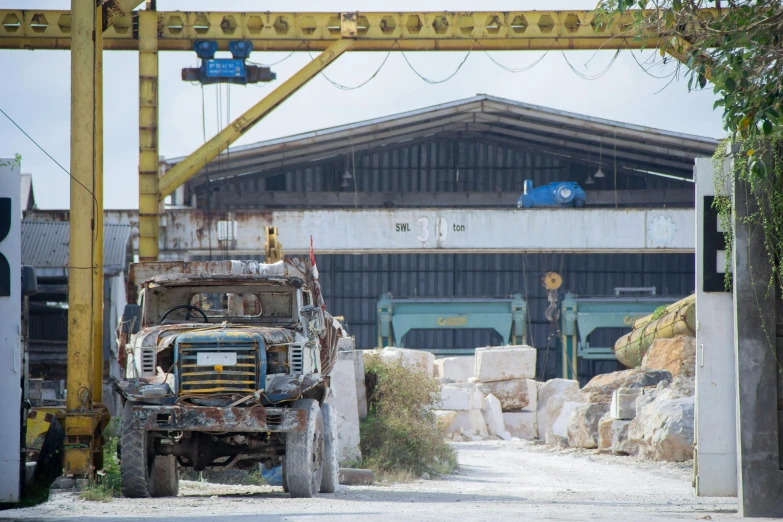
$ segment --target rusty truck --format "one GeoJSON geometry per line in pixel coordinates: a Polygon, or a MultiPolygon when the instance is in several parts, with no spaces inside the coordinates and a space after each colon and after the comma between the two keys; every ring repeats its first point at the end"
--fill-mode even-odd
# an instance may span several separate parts
{"type": "Polygon", "coordinates": [[[336,415],[329,401],[329,373],[336,360],[338,339],[347,336],[343,327],[325,311],[316,272],[310,259],[287,259],[271,264],[233,261],[133,263],[128,279],[129,300],[117,332],[123,378],[116,385],[124,403],[120,432],[119,452],[123,494],[127,497],[172,496],[178,493],[180,470],[257,469],[260,463],[270,469],[282,465],[284,488],[294,497],[311,497],[320,492],[333,492],[337,485],[336,415]]]}

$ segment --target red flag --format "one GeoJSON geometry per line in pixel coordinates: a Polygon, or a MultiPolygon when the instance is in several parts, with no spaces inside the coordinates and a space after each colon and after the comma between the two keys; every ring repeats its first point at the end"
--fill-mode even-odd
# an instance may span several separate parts
{"type": "Polygon", "coordinates": [[[313,289],[315,301],[321,308],[324,312],[326,310],[325,301],[324,301],[320,291],[319,274],[314,253],[313,242],[312,236],[310,236],[310,259],[312,268],[314,283],[314,289],[313,289]]]}

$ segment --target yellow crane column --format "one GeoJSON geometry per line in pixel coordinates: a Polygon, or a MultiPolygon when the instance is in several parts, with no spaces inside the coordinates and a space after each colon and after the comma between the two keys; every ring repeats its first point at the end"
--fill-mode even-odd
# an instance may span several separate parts
{"type": "Polygon", "coordinates": [[[66,475],[86,476],[91,474],[93,462],[92,456],[93,436],[96,427],[88,413],[92,410],[93,376],[93,312],[94,234],[97,214],[94,182],[95,176],[95,98],[96,94],[95,67],[96,54],[95,37],[97,26],[95,0],[71,0],[72,23],[71,40],[71,145],[70,171],[72,178],[70,186],[70,221],[68,319],[68,346],[65,456],[64,471],[66,475]]]}
{"type": "Polygon", "coordinates": [[[103,314],[104,298],[103,219],[103,69],[102,65],[103,51],[102,8],[99,4],[96,10],[94,75],[95,89],[94,158],[94,176],[93,191],[96,196],[95,203],[96,209],[95,214],[93,259],[93,402],[102,402],[103,364],[103,314]]]}
{"type": "Polygon", "coordinates": [[[158,111],[158,51],[157,12],[149,10],[139,11],[139,178],[139,261],[156,261],[158,256],[159,222],[159,200],[158,111]]]}

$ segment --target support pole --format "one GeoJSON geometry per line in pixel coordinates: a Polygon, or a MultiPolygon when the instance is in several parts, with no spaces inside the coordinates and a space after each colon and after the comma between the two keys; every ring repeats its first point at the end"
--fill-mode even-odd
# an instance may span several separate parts
{"type": "Polygon", "coordinates": [[[139,12],[139,224],[139,261],[156,261],[158,256],[159,214],[158,185],[159,181],[158,152],[158,85],[157,12],[144,10],[139,12]]]}
{"type": "Polygon", "coordinates": [[[738,504],[740,517],[783,517],[783,498],[780,493],[783,486],[783,472],[780,465],[780,444],[779,403],[778,381],[781,377],[781,351],[777,347],[776,285],[779,280],[774,274],[765,243],[765,234],[760,224],[748,222],[747,218],[767,209],[760,209],[749,183],[736,179],[734,195],[734,246],[733,250],[734,318],[734,348],[736,360],[737,443],[739,486],[738,504]]]}
{"type": "Polygon", "coordinates": [[[94,0],[71,0],[72,21],[71,80],[71,134],[70,235],[68,281],[68,340],[66,424],[65,457],[65,475],[89,476],[92,466],[92,426],[87,417],[79,414],[92,410],[93,375],[92,352],[93,332],[93,256],[96,209],[94,196],[90,191],[94,188],[95,164],[95,50],[96,10],[94,0]]]}
{"type": "Polygon", "coordinates": [[[160,193],[159,197],[161,201],[198,172],[223,151],[274,109],[297,91],[323,70],[339,56],[353,45],[354,39],[342,38],[331,45],[312,61],[277,88],[253,107],[247,111],[196,151],[170,169],[167,173],[160,178],[160,193]]]}
{"type": "Polygon", "coordinates": [[[95,84],[94,163],[95,171],[93,189],[96,207],[94,232],[95,236],[93,251],[93,342],[93,385],[92,396],[94,402],[102,402],[103,382],[103,293],[104,288],[103,273],[104,262],[103,255],[103,245],[104,241],[103,230],[103,97],[102,93],[103,81],[103,59],[102,14],[102,8],[99,4],[96,11],[94,77],[95,84]]]}

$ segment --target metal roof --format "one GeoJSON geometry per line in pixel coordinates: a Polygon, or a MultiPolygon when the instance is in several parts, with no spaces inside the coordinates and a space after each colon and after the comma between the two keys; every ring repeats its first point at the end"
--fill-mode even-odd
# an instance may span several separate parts
{"type": "MultiPolygon", "coordinates": [[[[211,179],[216,179],[306,164],[340,155],[395,146],[406,142],[451,139],[482,140],[506,147],[569,158],[575,161],[608,167],[616,162],[618,169],[691,178],[695,157],[712,156],[719,143],[713,139],[592,117],[483,94],[474,97],[412,111],[233,148],[230,152],[230,161],[225,156],[209,165],[211,179]]],[[[173,158],[164,162],[170,167],[185,158],[173,158]]],[[[204,177],[204,170],[197,176],[204,177]]]]}
{"type": "MultiPolygon", "coordinates": [[[[33,266],[38,269],[50,268],[59,269],[68,268],[70,231],[68,222],[22,220],[21,232],[22,246],[22,264],[33,266]]],[[[112,275],[127,269],[127,253],[132,229],[131,225],[104,224],[104,275],[112,275]]]]}
{"type": "Polygon", "coordinates": [[[35,209],[36,207],[35,197],[33,187],[32,174],[24,173],[21,176],[21,194],[20,205],[23,212],[27,210],[35,209]]]}

